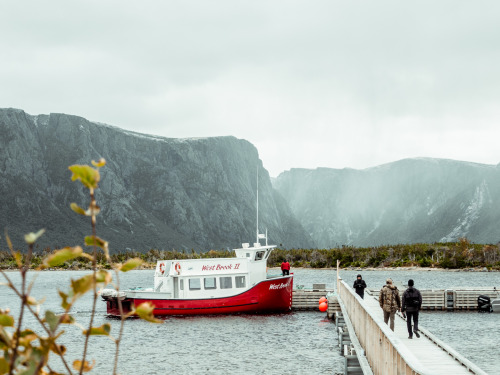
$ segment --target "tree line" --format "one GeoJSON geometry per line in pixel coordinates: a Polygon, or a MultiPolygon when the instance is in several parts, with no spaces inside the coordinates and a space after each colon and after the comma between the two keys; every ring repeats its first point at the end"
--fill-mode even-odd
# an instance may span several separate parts
{"type": "MultiPolygon", "coordinates": [[[[271,254],[267,262],[269,267],[279,267],[284,260],[288,261],[293,267],[326,268],[336,267],[337,259],[343,268],[348,267],[374,268],[381,267],[431,267],[449,269],[484,267],[491,269],[500,269],[500,250],[498,245],[471,243],[467,238],[461,238],[458,242],[428,244],[424,243],[388,245],[369,247],[344,246],[327,249],[287,249],[277,248],[271,254]]],[[[146,252],[126,251],[108,255],[113,263],[123,263],[130,259],[138,258],[144,261],[142,268],[150,268],[155,266],[158,260],[216,258],[235,257],[234,251],[228,250],[214,250],[198,253],[193,250],[163,250],[153,249],[146,252]]],[[[78,257],[60,265],[57,269],[91,269],[92,265],[88,258],[78,257]]],[[[9,251],[0,251],[0,269],[13,269],[17,267],[16,261],[9,251]]],[[[39,267],[45,258],[53,252],[47,248],[40,252],[34,252],[31,257],[31,262],[33,269],[39,267]]],[[[105,255],[101,253],[97,255],[97,266],[106,269],[110,267],[105,255]]]]}

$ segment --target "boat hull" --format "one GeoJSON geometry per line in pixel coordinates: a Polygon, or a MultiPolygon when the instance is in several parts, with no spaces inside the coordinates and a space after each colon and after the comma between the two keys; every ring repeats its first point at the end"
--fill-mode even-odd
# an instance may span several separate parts
{"type": "MultiPolygon", "coordinates": [[[[197,299],[172,299],[150,298],[126,298],[122,300],[122,308],[124,313],[128,313],[134,305],[137,306],[145,302],[151,302],[155,307],[153,311],[155,316],[181,315],[198,315],[221,314],[250,313],[266,313],[287,312],[291,310],[292,302],[293,276],[288,276],[264,280],[245,292],[233,296],[217,298],[197,299]]],[[[107,314],[113,316],[120,316],[120,313],[116,297],[109,298],[104,298],[107,304],[107,314]]]]}

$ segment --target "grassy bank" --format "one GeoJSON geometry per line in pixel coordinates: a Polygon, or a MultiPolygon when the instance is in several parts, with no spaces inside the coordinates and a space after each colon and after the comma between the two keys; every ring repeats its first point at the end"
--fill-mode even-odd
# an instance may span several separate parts
{"type": "MultiPolygon", "coordinates": [[[[288,260],[293,267],[326,268],[335,267],[338,259],[343,267],[429,267],[451,269],[486,267],[490,269],[500,269],[500,250],[497,245],[473,244],[466,239],[462,239],[458,242],[451,243],[417,244],[405,244],[370,247],[356,247],[344,246],[339,248],[325,249],[275,249],[268,260],[268,267],[278,267],[284,260],[288,260]]],[[[225,250],[211,250],[200,254],[193,251],[177,251],[151,250],[145,253],[132,251],[116,253],[111,256],[113,263],[122,263],[132,258],[139,257],[145,262],[142,268],[154,268],[157,260],[216,258],[234,257],[234,252],[225,250]]],[[[91,269],[91,264],[89,260],[82,257],[65,263],[58,269],[91,269]]],[[[10,252],[0,251],[0,269],[16,269],[16,263],[10,252]]],[[[33,254],[32,267],[36,269],[41,263],[43,258],[50,253],[50,249],[33,254]]],[[[105,268],[109,267],[103,254],[98,254],[98,266],[105,268]]]]}

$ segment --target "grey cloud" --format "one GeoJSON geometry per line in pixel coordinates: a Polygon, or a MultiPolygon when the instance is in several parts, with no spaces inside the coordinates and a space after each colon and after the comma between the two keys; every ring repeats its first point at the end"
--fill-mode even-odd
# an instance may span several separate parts
{"type": "MultiPolygon", "coordinates": [[[[232,1],[204,2],[153,1],[137,3],[114,1],[4,2],[0,16],[2,59],[0,63],[0,101],[3,107],[20,107],[31,113],[65,112],[123,127],[172,137],[222,135],[230,134],[264,145],[265,165],[276,173],[293,166],[292,161],[310,166],[369,166],[377,160],[386,162],[428,151],[410,144],[402,151],[391,145],[418,136],[441,140],[444,157],[456,155],[453,147],[466,148],[470,136],[464,135],[472,126],[478,130],[476,137],[494,138],[499,114],[496,109],[500,94],[500,28],[500,4],[496,1],[422,1],[415,3],[397,1],[237,2],[232,1]],[[352,151],[358,145],[373,149],[353,156],[352,151]],[[281,150],[280,156],[269,152],[272,144],[281,150]],[[303,150],[303,157],[286,149],[303,150]],[[454,139],[459,144],[447,145],[448,139],[454,139]],[[328,143],[335,146],[335,152],[329,151],[328,143]]],[[[461,155],[485,162],[484,150],[477,147],[461,155]]]]}

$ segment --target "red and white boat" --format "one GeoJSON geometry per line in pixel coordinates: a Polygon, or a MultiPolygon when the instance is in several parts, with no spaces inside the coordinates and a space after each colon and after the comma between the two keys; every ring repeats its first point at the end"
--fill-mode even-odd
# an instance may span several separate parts
{"type": "Polygon", "coordinates": [[[293,274],[285,276],[267,276],[267,259],[276,246],[267,245],[267,238],[265,246],[257,242],[251,246],[245,242],[241,248],[235,249],[236,258],[222,258],[158,261],[156,267],[154,278],[154,288],[142,290],[129,290],[119,291],[108,289],[102,290],[101,295],[107,304],[107,314],[113,316],[120,316],[118,302],[120,298],[124,313],[130,312],[132,305],[137,306],[144,302],[151,302],[155,307],[153,312],[155,316],[170,315],[187,315],[210,314],[289,312],[292,304],[293,274]]]}

